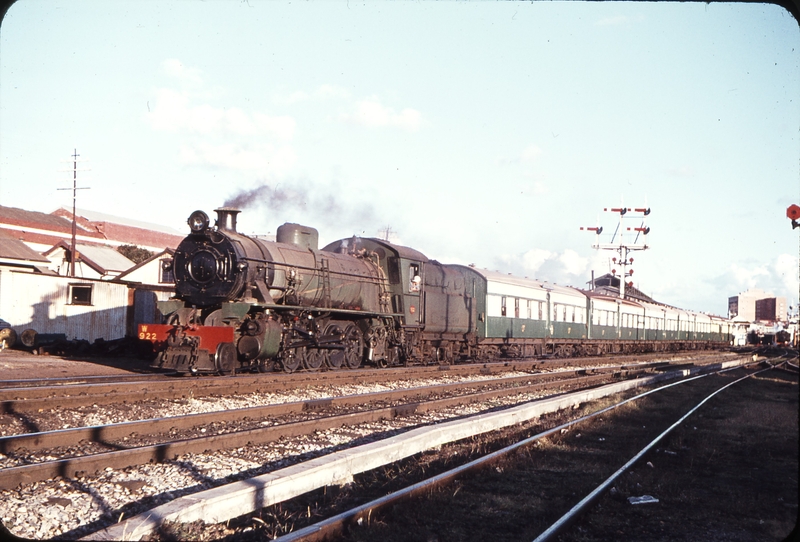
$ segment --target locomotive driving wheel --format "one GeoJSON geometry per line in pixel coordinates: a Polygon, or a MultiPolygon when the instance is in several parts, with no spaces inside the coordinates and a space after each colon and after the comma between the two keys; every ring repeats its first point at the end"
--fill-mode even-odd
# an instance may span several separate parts
{"type": "Polygon", "coordinates": [[[307,348],[305,354],[302,361],[304,368],[310,371],[316,371],[320,369],[323,364],[325,356],[321,350],[316,348],[307,348]]]}
{"type": "MultiPolygon", "coordinates": [[[[331,349],[323,351],[323,359],[325,364],[332,369],[337,369],[341,367],[344,361],[344,351],[340,349],[331,349]]],[[[342,329],[335,323],[331,323],[325,328],[324,335],[326,337],[337,337],[337,344],[341,339],[343,333],[342,329]]]]}
{"type": "Polygon", "coordinates": [[[300,366],[302,361],[305,356],[305,346],[300,348],[292,349],[282,358],[282,363],[284,372],[291,373],[295,372],[300,366]]]}
{"type": "Polygon", "coordinates": [[[361,365],[363,350],[363,342],[362,335],[357,326],[351,323],[347,325],[344,331],[343,342],[345,347],[344,352],[344,360],[348,368],[353,369],[357,368],[361,365]]]}
{"type": "Polygon", "coordinates": [[[233,343],[225,342],[227,343],[220,343],[217,348],[215,358],[214,360],[216,368],[221,374],[231,375],[235,374],[238,363],[237,358],[237,352],[233,343]]]}
{"type": "Polygon", "coordinates": [[[274,361],[270,360],[259,360],[256,366],[256,370],[260,373],[266,373],[274,371],[274,361]]]}

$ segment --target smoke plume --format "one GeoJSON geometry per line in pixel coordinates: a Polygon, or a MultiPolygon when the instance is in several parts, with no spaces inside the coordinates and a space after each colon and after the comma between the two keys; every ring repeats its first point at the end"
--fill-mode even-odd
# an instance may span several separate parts
{"type": "Polygon", "coordinates": [[[343,192],[334,188],[313,186],[307,181],[298,181],[290,187],[279,185],[272,186],[264,184],[248,190],[242,190],[227,199],[223,206],[238,208],[242,210],[264,208],[273,211],[297,210],[307,216],[312,215],[317,225],[344,225],[352,227],[359,231],[374,231],[379,225],[372,205],[356,199],[342,199],[339,194],[343,192]]]}

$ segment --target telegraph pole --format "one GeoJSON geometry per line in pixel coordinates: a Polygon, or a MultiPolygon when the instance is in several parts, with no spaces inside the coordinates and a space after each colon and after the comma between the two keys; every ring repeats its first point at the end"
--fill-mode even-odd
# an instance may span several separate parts
{"type": "MultiPolygon", "coordinates": [[[[76,220],[76,198],[77,190],[82,189],[89,189],[89,187],[77,187],[77,173],[79,170],[77,168],[77,159],[80,155],[77,154],[76,148],[72,156],[73,160],[73,185],[72,189],[73,193],[72,221],[71,236],[70,259],[70,264],[69,277],[75,277],[76,245],[76,235],[77,231],[76,220]]],[[[60,188],[57,190],[71,190],[68,188],[60,188]]],[[[79,171],[89,171],[88,169],[83,169],[79,171]]]]}
{"type": "MultiPolygon", "coordinates": [[[[646,218],[650,213],[650,208],[627,208],[622,206],[618,208],[604,208],[604,211],[618,214],[618,223],[610,243],[600,244],[600,234],[604,231],[601,226],[582,228],[580,230],[594,231],[596,236],[592,248],[600,250],[613,250],[619,254],[619,259],[612,257],[612,263],[621,266],[620,283],[620,298],[625,299],[625,281],[628,277],[633,275],[633,269],[627,272],[627,267],[633,264],[634,260],[629,254],[634,251],[649,249],[647,242],[647,235],[651,230],[646,225],[646,218]],[[639,220],[641,224],[637,227],[625,226],[625,220],[639,220]],[[634,242],[627,242],[626,238],[635,234],[634,242]]],[[[616,269],[612,269],[612,275],[616,276],[616,269]]]]}
{"type": "Polygon", "coordinates": [[[383,239],[388,242],[391,234],[396,233],[391,229],[390,225],[386,225],[385,229],[379,231],[380,234],[383,234],[383,239]]]}

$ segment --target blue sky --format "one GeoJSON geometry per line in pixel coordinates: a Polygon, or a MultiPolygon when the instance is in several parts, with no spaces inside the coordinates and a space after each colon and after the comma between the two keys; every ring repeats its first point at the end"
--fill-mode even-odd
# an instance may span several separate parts
{"type": "Polygon", "coordinates": [[[395,240],[442,262],[468,264],[578,286],[609,270],[610,253],[592,250],[593,236],[578,227],[604,225],[603,242],[609,242],[617,220],[605,207],[650,207],[648,251],[635,253],[634,284],[661,302],[725,315],[728,297],[755,286],[798,303],[798,233],[785,216],[786,206],[800,202],[800,29],[788,11],[770,4],[579,2],[341,2],[20,0],[10,8],[0,27],[0,204],[47,212],[71,203],[68,160],[76,147],[89,172],[79,174],[79,207],[166,225],[184,232],[191,211],[247,201],[238,224],[245,233],[273,233],[284,221],[316,226],[323,244],[350,235],[378,236],[389,225],[395,240]]]}

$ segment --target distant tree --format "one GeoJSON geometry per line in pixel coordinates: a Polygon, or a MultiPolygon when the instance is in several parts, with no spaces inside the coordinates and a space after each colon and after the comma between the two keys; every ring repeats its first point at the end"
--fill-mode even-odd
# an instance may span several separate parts
{"type": "Polygon", "coordinates": [[[117,248],[117,251],[132,261],[137,264],[142,262],[153,256],[154,253],[146,249],[133,245],[122,245],[117,248]]]}

